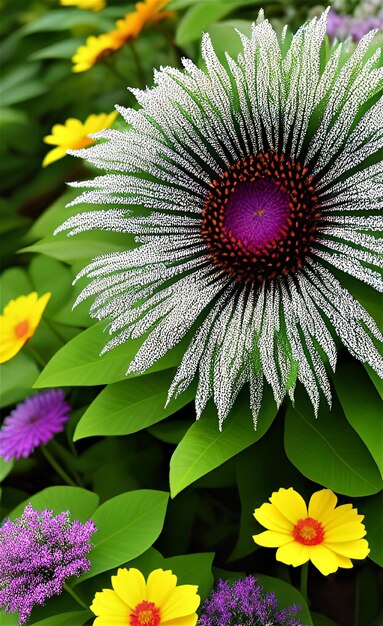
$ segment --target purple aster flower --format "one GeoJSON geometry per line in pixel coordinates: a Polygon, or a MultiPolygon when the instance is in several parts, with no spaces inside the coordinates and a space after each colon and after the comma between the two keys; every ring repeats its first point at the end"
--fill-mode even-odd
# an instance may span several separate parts
{"type": "Polygon", "coordinates": [[[257,579],[252,576],[248,576],[243,579],[235,581],[232,585],[222,579],[218,581],[217,588],[211,592],[210,596],[204,604],[197,626],[304,626],[296,616],[300,609],[297,604],[278,611],[278,601],[273,592],[265,593],[262,586],[257,584],[257,579]]]}
{"type": "Polygon", "coordinates": [[[374,29],[383,29],[383,14],[371,15],[367,15],[351,16],[338,14],[333,9],[328,13],[327,32],[330,38],[336,38],[340,40],[350,37],[356,42],[358,42],[369,32],[374,29]]]}
{"type": "Polygon", "coordinates": [[[36,447],[49,441],[57,433],[62,431],[65,423],[68,419],[71,408],[65,399],[64,392],[59,389],[39,393],[30,397],[18,405],[5,419],[0,432],[0,454],[6,461],[30,456],[36,447]]]}
{"type": "Polygon", "coordinates": [[[19,625],[26,623],[29,619],[32,610],[35,605],[44,605],[47,599],[62,592],[65,580],[71,576],[78,576],[90,569],[90,562],[85,556],[91,549],[90,538],[97,528],[90,519],[84,524],[77,520],[71,521],[68,510],[54,517],[51,510],[37,511],[29,503],[26,507],[22,516],[13,522],[7,519],[0,529],[0,606],[8,613],[19,612],[19,625]]]}

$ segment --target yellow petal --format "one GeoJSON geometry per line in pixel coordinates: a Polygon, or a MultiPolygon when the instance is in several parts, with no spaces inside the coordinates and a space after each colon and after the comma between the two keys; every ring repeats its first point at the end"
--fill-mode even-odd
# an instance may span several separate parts
{"type": "Polygon", "coordinates": [[[279,547],[294,540],[292,534],[280,533],[273,531],[265,531],[261,533],[253,536],[254,542],[264,547],[279,547]]]}
{"type": "Polygon", "coordinates": [[[13,341],[4,341],[2,335],[2,340],[0,343],[0,364],[5,363],[16,355],[21,349],[24,345],[28,339],[16,339],[13,341]]]}
{"type": "Polygon", "coordinates": [[[328,514],[332,514],[336,506],[337,498],[335,494],[329,489],[323,489],[312,494],[308,507],[308,516],[316,520],[321,522],[323,524],[327,518],[328,514]]]}
{"type": "Polygon", "coordinates": [[[270,501],[279,511],[284,516],[295,525],[298,520],[307,517],[307,507],[301,495],[292,488],[286,489],[282,488],[278,491],[273,493],[270,499],[270,501]]]}
{"type": "Polygon", "coordinates": [[[353,559],[362,559],[366,558],[370,551],[367,540],[363,539],[356,539],[358,540],[339,542],[329,542],[325,541],[325,545],[330,549],[340,555],[353,559]]]}
{"type": "Polygon", "coordinates": [[[330,529],[326,529],[325,534],[325,539],[326,543],[333,542],[346,542],[362,538],[366,535],[366,531],[364,525],[359,522],[351,522],[347,523],[341,524],[330,529]]]}
{"type": "Polygon", "coordinates": [[[126,603],[120,598],[116,592],[110,589],[103,589],[104,591],[96,593],[90,608],[95,615],[99,616],[104,620],[114,620],[114,622],[120,621],[121,622],[127,624],[129,623],[130,610],[126,603]]]}
{"type": "Polygon", "coordinates": [[[276,553],[276,559],[288,565],[291,565],[295,567],[301,565],[309,560],[310,556],[310,547],[295,541],[293,541],[280,547],[279,547],[276,553]]]}
{"type": "Polygon", "coordinates": [[[186,616],[179,618],[168,620],[165,621],[161,620],[161,626],[195,626],[197,622],[198,617],[197,613],[194,613],[194,614],[186,616]]]}
{"type": "Polygon", "coordinates": [[[45,167],[58,160],[66,156],[66,150],[61,147],[57,147],[46,154],[42,163],[42,166],[45,167]]]}
{"type": "Polygon", "coordinates": [[[92,626],[128,626],[126,625],[130,623],[126,621],[117,620],[114,618],[110,618],[110,619],[99,616],[94,619],[92,626]]]}
{"type": "Polygon", "coordinates": [[[254,516],[257,521],[264,526],[269,529],[274,531],[281,532],[291,533],[293,529],[294,525],[272,504],[268,503],[264,503],[262,506],[254,511],[254,516]]]}
{"type": "Polygon", "coordinates": [[[114,589],[119,596],[130,608],[132,611],[141,602],[147,599],[147,593],[145,579],[142,573],[138,570],[134,568],[127,569],[121,567],[118,571],[116,576],[112,576],[112,584],[114,589]]]}
{"type": "Polygon", "coordinates": [[[316,546],[310,546],[310,560],[314,565],[322,574],[326,576],[336,571],[342,564],[343,559],[338,557],[334,552],[323,544],[320,544],[316,546]]]}
{"type": "Polygon", "coordinates": [[[338,507],[334,510],[333,514],[328,516],[328,519],[324,525],[325,530],[329,530],[338,526],[345,523],[356,522],[360,522],[364,519],[364,515],[359,515],[357,509],[353,508],[351,504],[346,504],[338,507]]]}
{"type": "Polygon", "coordinates": [[[177,577],[169,570],[158,569],[151,572],[147,580],[147,599],[155,604],[158,608],[162,608],[175,588],[177,583],[177,577]]]}
{"type": "Polygon", "coordinates": [[[182,585],[175,588],[165,603],[161,608],[161,618],[163,621],[170,620],[190,615],[195,613],[200,603],[200,597],[197,595],[198,587],[194,585],[182,585]]]}

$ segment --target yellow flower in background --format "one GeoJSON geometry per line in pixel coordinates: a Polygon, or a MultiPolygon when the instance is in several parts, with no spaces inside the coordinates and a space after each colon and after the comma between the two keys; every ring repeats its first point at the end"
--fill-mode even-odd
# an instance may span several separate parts
{"type": "Polygon", "coordinates": [[[46,154],[43,163],[44,167],[66,155],[67,150],[71,149],[74,150],[87,147],[96,141],[87,135],[93,134],[110,127],[116,118],[118,112],[113,112],[109,114],[92,114],[86,119],[84,123],[77,119],[73,118],[68,119],[64,124],[55,124],[52,129],[52,134],[44,137],[44,142],[53,145],[58,146],[46,154]]]}
{"type": "Polygon", "coordinates": [[[33,292],[28,295],[24,295],[9,301],[0,317],[0,363],[4,363],[16,355],[27,341],[34,335],[42,317],[45,308],[52,294],[48,292],[39,298],[37,292],[33,292]]]}
{"type": "Polygon", "coordinates": [[[61,0],[61,5],[66,6],[73,6],[77,7],[81,9],[87,9],[95,11],[100,11],[104,9],[106,5],[105,0],[61,0]]]}
{"type": "Polygon", "coordinates": [[[99,36],[92,36],[88,37],[85,44],[79,47],[73,56],[72,61],[74,64],[72,71],[77,73],[89,70],[91,68],[103,59],[115,53],[119,47],[118,40],[113,35],[114,30],[111,33],[103,34],[99,36]]]}
{"type": "Polygon", "coordinates": [[[276,559],[284,563],[295,567],[303,564],[310,560],[324,576],[336,571],[338,567],[349,568],[353,566],[351,559],[364,559],[370,551],[366,540],[361,538],[366,534],[365,527],[361,522],[364,518],[350,503],[336,507],[337,497],[330,489],[323,489],[314,493],[311,497],[308,509],[302,497],[292,488],[287,489],[281,488],[270,497],[270,504],[266,503],[254,511],[254,518],[269,530],[253,536],[254,542],[265,547],[277,547],[276,559]]]}
{"type": "Polygon", "coordinates": [[[118,20],[116,23],[117,29],[111,33],[119,42],[121,46],[130,41],[138,37],[138,36],[146,24],[160,21],[171,15],[172,12],[160,10],[167,4],[168,4],[169,0],[145,0],[134,5],[136,10],[126,15],[124,19],[118,20]]]}
{"type": "Polygon", "coordinates": [[[117,575],[111,577],[113,589],[105,589],[97,593],[90,608],[97,617],[94,621],[94,626],[195,626],[197,619],[196,611],[200,603],[200,598],[197,594],[198,587],[194,585],[183,585],[177,586],[177,577],[169,570],[156,569],[150,573],[146,582],[142,573],[134,568],[119,568],[117,575]]]}

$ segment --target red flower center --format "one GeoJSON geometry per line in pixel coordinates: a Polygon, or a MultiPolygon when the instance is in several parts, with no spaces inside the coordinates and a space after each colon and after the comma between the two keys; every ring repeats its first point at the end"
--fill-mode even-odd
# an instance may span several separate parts
{"type": "Polygon", "coordinates": [[[294,527],[293,532],[294,539],[298,542],[302,544],[311,546],[321,544],[324,539],[324,531],[321,523],[314,519],[310,517],[304,519],[300,519],[294,527]]]}
{"type": "Polygon", "coordinates": [[[18,339],[23,337],[27,332],[29,328],[29,324],[28,320],[24,320],[20,322],[14,327],[14,331],[15,335],[18,339]]]}
{"type": "Polygon", "coordinates": [[[130,626],[160,626],[160,609],[152,602],[147,601],[143,601],[135,607],[133,612],[130,616],[130,626]]]}

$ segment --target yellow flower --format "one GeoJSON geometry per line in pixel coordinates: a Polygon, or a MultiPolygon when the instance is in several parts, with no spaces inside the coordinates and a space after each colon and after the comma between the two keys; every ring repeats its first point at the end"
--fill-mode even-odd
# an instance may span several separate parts
{"type": "Polygon", "coordinates": [[[66,6],[75,6],[81,9],[87,9],[95,11],[100,11],[104,9],[106,5],[105,0],[61,0],[61,5],[66,6]]]}
{"type": "Polygon", "coordinates": [[[254,518],[269,530],[253,536],[254,541],[261,546],[270,547],[277,547],[276,559],[284,563],[296,567],[310,560],[325,575],[335,572],[339,567],[351,568],[353,565],[350,559],[364,559],[370,551],[366,540],[361,538],[366,534],[364,525],[360,522],[364,519],[350,503],[336,507],[337,497],[330,489],[323,489],[314,493],[311,497],[308,508],[303,499],[293,488],[281,489],[271,495],[270,504],[266,503],[254,511],[254,518]]]}
{"type": "Polygon", "coordinates": [[[183,585],[177,586],[177,577],[169,570],[158,569],[151,572],[146,582],[142,573],[134,568],[123,568],[118,570],[117,575],[111,577],[113,589],[105,589],[97,593],[90,608],[97,617],[94,622],[94,626],[195,626],[197,619],[196,611],[200,603],[200,598],[197,594],[198,587],[193,585],[183,585]]]}
{"type": "Polygon", "coordinates": [[[4,363],[16,355],[23,346],[34,334],[39,324],[45,308],[51,296],[51,293],[45,293],[40,299],[35,291],[26,296],[21,296],[9,302],[4,309],[3,313],[0,317],[0,336],[1,340],[0,349],[0,363],[4,363]]]}
{"type": "Polygon", "coordinates": [[[64,125],[60,124],[53,125],[52,134],[44,137],[44,142],[53,145],[58,146],[46,154],[43,163],[44,167],[66,155],[67,150],[71,149],[74,150],[90,146],[95,141],[87,135],[93,134],[111,126],[117,116],[117,112],[113,112],[109,114],[93,114],[88,117],[84,123],[77,119],[73,118],[68,119],[64,125]]]}
{"type": "Polygon", "coordinates": [[[135,11],[126,15],[124,19],[118,20],[116,23],[117,29],[111,33],[115,39],[119,41],[120,47],[126,43],[138,37],[138,36],[146,24],[159,21],[167,17],[173,13],[171,12],[160,11],[170,0],[145,0],[135,5],[135,11]]]}
{"type": "Polygon", "coordinates": [[[103,59],[115,53],[119,47],[118,40],[114,36],[114,30],[111,33],[103,34],[99,36],[91,36],[87,38],[85,45],[80,46],[72,58],[74,65],[72,69],[73,72],[82,72],[88,70],[103,59]]]}

